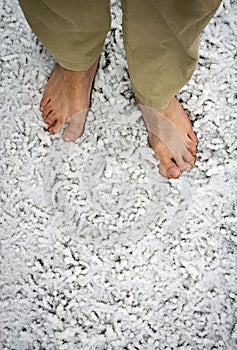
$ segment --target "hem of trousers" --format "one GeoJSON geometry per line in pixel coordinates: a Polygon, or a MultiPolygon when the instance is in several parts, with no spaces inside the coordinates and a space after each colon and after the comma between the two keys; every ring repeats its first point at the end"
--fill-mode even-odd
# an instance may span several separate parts
{"type": "Polygon", "coordinates": [[[73,62],[69,59],[61,58],[59,56],[55,55],[53,56],[57,63],[62,67],[69,70],[76,71],[84,71],[90,69],[95,62],[100,58],[101,52],[99,52],[92,58],[88,61],[85,62],[85,61],[79,59],[78,62],[73,62]]]}
{"type": "Polygon", "coordinates": [[[173,96],[170,98],[166,100],[163,100],[159,102],[148,99],[142,95],[132,86],[133,91],[136,97],[146,106],[153,109],[160,110],[165,109],[169,104],[169,103],[173,97],[173,96]]]}

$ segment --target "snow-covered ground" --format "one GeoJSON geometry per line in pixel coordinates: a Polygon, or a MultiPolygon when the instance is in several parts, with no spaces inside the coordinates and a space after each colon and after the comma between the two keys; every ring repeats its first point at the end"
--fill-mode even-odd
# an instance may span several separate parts
{"type": "Polygon", "coordinates": [[[0,4],[1,23],[0,42],[1,72],[0,79],[1,119],[0,137],[1,161],[1,273],[0,348],[4,350],[61,350],[122,349],[161,350],[165,349],[200,350],[237,350],[237,258],[236,245],[237,153],[236,146],[237,132],[236,27],[237,7],[234,1],[225,0],[203,33],[201,40],[199,65],[192,79],[178,95],[194,123],[194,128],[199,138],[199,147],[195,169],[176,180],[167,180],[160,175],[157,167],[158,163],[148,145],[146,128],[131,91],[122,41],[121,10],[116,0],[112,7],[112,27],[105,44],[94,86],[91,110],[88,117],[84,135],[74,143],[63,142],[61,133],[52,136],[47,132],[38,108],[44,86],[54,65],[54,61],[28,27],[16,0],[2,0],[0,4]]]}

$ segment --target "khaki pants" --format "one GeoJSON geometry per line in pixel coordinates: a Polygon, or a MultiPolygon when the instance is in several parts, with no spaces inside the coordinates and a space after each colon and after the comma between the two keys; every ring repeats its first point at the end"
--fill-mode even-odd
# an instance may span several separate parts
{"type": "MultiPolygon", "coordinates": [[[[222,0],[122,0],[123,18],[123,36],[130,77],[133,90],[142,103],[152,108],[159,109],[165,108],[171,99],[190,79],[198,62],[199,38],[202,31],[214,14],[222,0]]],[[[26,18],[32,29],[60,65],[68,69],[77,71],[89,69],[100,55],[103,48],[105,38],[110,28],[110,0],[19,0],[21,6],[26,18]]]]}

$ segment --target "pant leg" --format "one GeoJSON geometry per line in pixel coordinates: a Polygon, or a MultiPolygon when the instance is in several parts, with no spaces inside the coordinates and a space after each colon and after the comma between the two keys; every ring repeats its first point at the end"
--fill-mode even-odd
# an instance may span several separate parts
{"type": "Polygon", "coordinates": [[[105,38],[110,28],[110,0],[85,0],[87,1],[79,0],[19,0],[22,9],[26,19],[34,32],[59,64],[63,67],[72,70],[78,71],[89,69],[99,57],[103,48],[105,38]]]}
{"type": "Polygon", "coordinates": [[[123,18],[123,36],[132,88],[135,94],[141,101],[144,104],[151,108],[158,109],[162,109],[166,107],[171,99],[188,81],[191,77],[196,67],[198,61],[199,47],[199,41],[201,32],[212,17],[220,4],[222,0],[122,0],[123,18]]]}

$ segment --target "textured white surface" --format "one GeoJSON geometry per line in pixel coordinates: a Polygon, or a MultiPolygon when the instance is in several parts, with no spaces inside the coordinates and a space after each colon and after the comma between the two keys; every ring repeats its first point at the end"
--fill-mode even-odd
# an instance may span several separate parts
{"type": "Polygon", "coordinates": [[[177,180],[167,180],[159,175],[153,152],[147,145],[147,134],[144,123],[133,98],[128,77],[121,33],[121,11],[115,1],[112,7],[112,28],[107,38],[94,86],[91,111],[88,117],[84,135],[74,143],[64,143],[60,133],[52,136],[47,132],[38,108],[45,83],[54,65],[53,60],[28,27],[16,1],[2,0],[1,5],[1,72],[0,79],[1,119],[0,138],[1,160],[1,282],[0,348],[6,350],[24,350],[133,349],[237,350],[237,310],[236,233],[237,229],[236,208],[236,154],[237,87],[236,74],[236,26],[237,10],[234,1],[224,1],[204,32],[201,39],[199,65],[192,79],[178,95],[190,115],[199,138],[199,148],[195,169],[177,180]]]}

